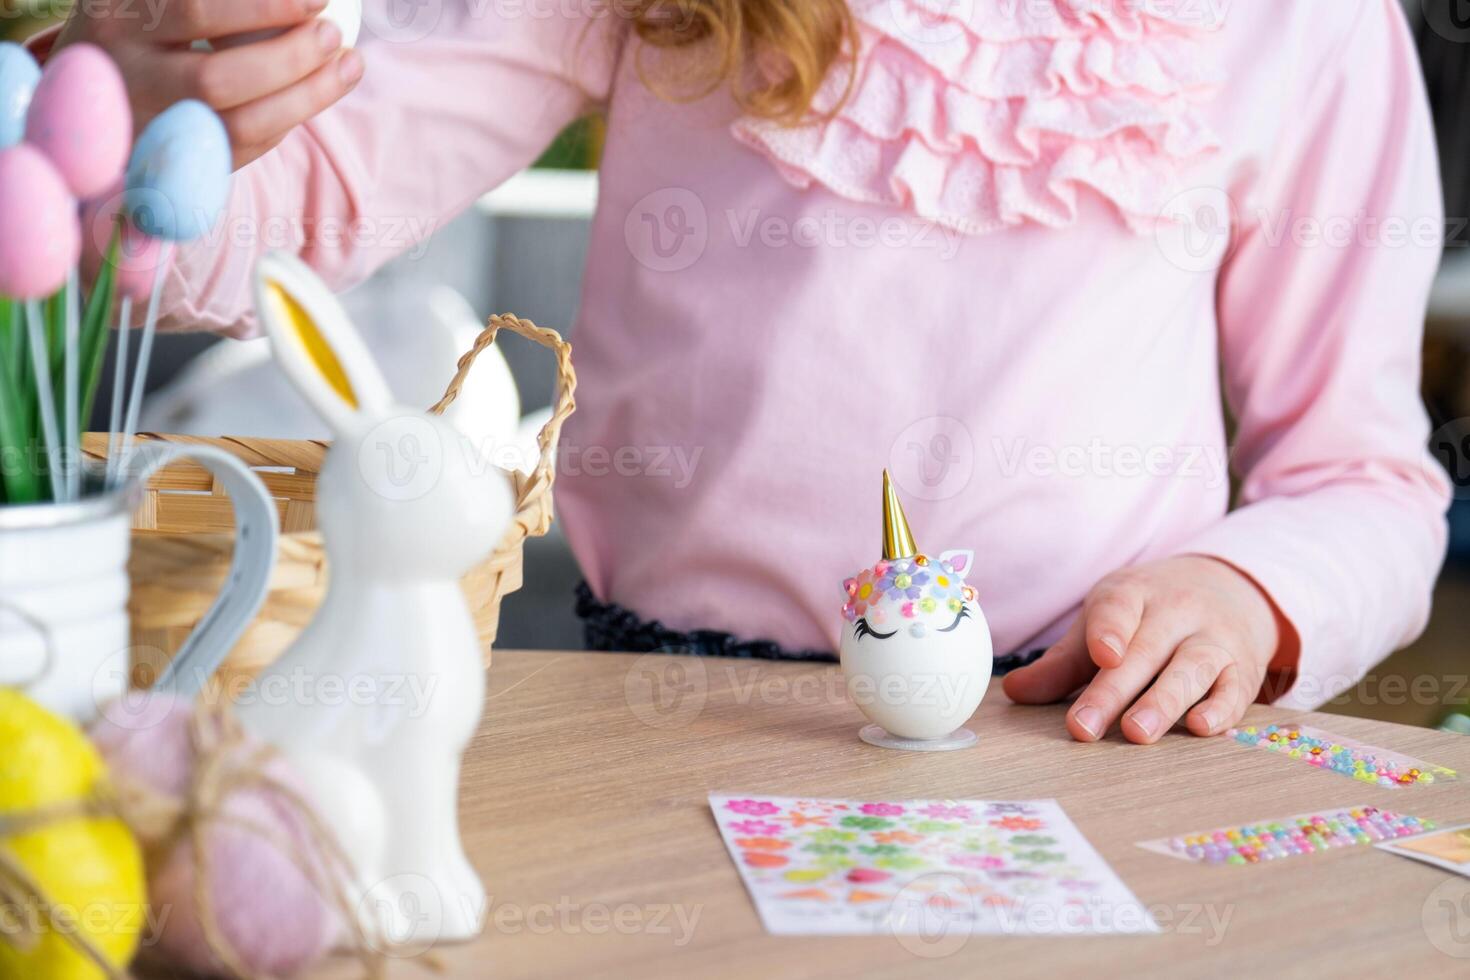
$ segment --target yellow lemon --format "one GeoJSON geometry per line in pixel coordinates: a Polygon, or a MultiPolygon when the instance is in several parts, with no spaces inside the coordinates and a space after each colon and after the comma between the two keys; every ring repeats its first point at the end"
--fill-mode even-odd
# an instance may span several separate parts
{"type": "MultiPolygon", "coordinates": [[[[114,818],[74,817],[15,834],[5,824],[36,810],[77,803],[91,798],[105,781],[105,764],[80,730],[15,690],[0,687],[0,895],[7,894],[3,865],[16,865],[32,880],[67,924],[64,931],[84,936],[119,970],[126,966],[135,951],[146,920],[146,898],[142,857],[136,840],[123,822],[114,818]]],[[[38,909],[11,896],[0,900],[0,980],[94,980],[104,973],[76,948],[72,938],[49,927],[38,909]]]]}

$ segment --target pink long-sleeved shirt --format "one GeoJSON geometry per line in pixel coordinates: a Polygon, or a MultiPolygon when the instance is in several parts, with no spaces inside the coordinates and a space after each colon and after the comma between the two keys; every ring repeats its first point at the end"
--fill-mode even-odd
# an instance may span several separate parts
{"type": "MultiPolygon", "coordinates": [[[[1307,707],[1334,696],[1422,629],[1445,540],[1446,483],[1424,449],[1428,425],[1417,394],[1422,317],[1439,247],[1440,199],[1430,123],[1408,33],[1395,0],[976,0],[851,0],[864,39],[850,96],[838,105],[836,75],[817,102],[836,113],[790,130],[744,117],[723,92],[687,103],[662,100],[639,79],[639,48],[615,16],[531,0],[511,5],[444,4],[438,21],[391,28],[370,13],[362,87],[237,175],[226,226],[181,256],[171,292],[174,319],[249,332],[248,271],[266,247],[295,246],[334,286],[349,286],[530,162],[562,126],[597,103],[607,108],[608,134],[576,343],[580,407],[565,435],[557,490],[563,524],[595,592],[676,628],[715,628],[796,648],[835,647],[843,577],[879,557],[879,470],[892,469],[921,549],[976,548],[972,577],[1000,652],[1054,641],[1100,576],[1127,564],[1187,553],[1217,556],[1247,573],[1269,594],[1301,640],[1295,684],[1280,703],[1307,707]],[[1236,508],[1228,513],[1230,464],[1242,480],[1236,508]],[[1239,423],[1228,447],[1221,395],[1239,423]]],[[[644,76],[671,78],[672,64],[645,53],[644,76]]]]}

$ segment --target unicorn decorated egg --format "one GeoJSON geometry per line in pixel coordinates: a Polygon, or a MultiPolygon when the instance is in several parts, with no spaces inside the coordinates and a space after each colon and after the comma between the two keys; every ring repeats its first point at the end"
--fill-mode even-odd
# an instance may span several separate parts
{"type": "Polygon", "coordinates": [[[974,590],[963,578],[973,563],[972,551],[946,551],[934,557],[917,550],[899,499],[885,470],[883,480],[884,514],[882,560],[845,581],[840,658],[850,697],[873,723],[859,732],[864,741],[885,747],[930,751],[964,748],[976,742],[974,734],[962,726],[978,707],[988,687],[992,670],[992,640],[974,590]]]}

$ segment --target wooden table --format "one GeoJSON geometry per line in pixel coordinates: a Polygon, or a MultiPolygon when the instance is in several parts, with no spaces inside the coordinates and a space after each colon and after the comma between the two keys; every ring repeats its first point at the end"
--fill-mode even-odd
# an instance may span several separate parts
{"type": "MultiPolygon", "coordinates": [[[[1359,783],[1218,739],[1172,734],[1153,747],[1134,746],[1114,737],[1090,746],[1072,742],[1062,727],[1063,708],[1012,706],[995,685],[970,725],[981,738],[976,748],[954,753],[910,754],[869,747],[855,737],[862,717],[845,698],[836,666],[577,653],[496,651],[482,729],[466,759],[462,799],[463,836],[490,895],[486,933],[473,943],[434,950],[450,977],[957,976],[1253,976],[1470,977],[1470,883],[1445,871],[1362,846],[1251,867],[1203,867],[1145,852],[1135,841],[1341,805],[1372,803],[1442,822],[1470,821],[1470,780],[1397,790],[1359,783]],[[789,938],[766,935],[710,815],[706,797],[709,791],[837,798],[1054,798],[1162,925],[1160,935],[1051,938],[969,937],[948,956],[920,956],[893,937],[789,938]]],[[[1470,738],[1381,723],[1255,707],[1252,724],[1293,719],[1470,773],[1470,738]]],[[[427,977],[420,965],[394,963],[391,977],[427,977]]]]}

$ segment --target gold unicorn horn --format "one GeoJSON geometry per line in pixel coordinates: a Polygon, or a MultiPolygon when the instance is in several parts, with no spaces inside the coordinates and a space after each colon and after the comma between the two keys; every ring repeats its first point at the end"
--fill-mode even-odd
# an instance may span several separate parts
{"type": "Polygon", "coordinates": [[[918,552],[900,501],[892,484],[888,471],[884,469],[883,477],[883,560],[891,560],[916,556],[918,552]]]}

